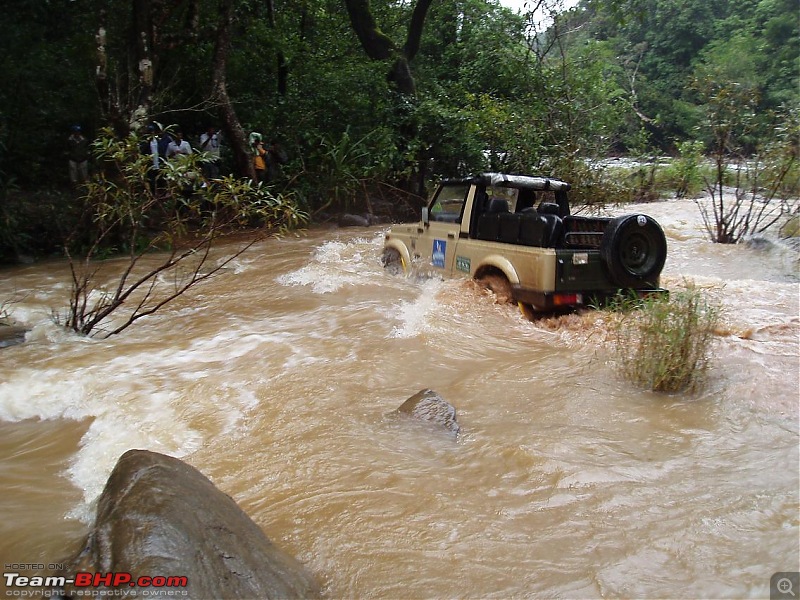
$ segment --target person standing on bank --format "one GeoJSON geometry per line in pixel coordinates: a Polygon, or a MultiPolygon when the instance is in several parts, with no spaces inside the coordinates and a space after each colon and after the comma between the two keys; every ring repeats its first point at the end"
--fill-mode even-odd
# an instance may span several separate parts
{"type": "Polygon", "coordinates": [[[183,138],[183,134],[181,130],[177,129],[175,132],[175,139],[170,141],[166,151],[167,158],[172,158],[180,155],[187,156],[192,154],[192,149],[188,141],[183,138]]]}
{"type": "Polygon", "coordinates": [[[200,145],[199,150],[210,155],[211,161],[203,163],[203,168],[206,179],[211,180],[220,178],[220,137],[214,126],[209,126],[206,132],[200,136],[200,145]]]}
{"type": "Polygon", "coordinates": [[[67,142],[68,150],[69,175],[71,183],[77,185],[86,182],[88,178],[89,141],[82,133],[80,125],[73,125],[67,142]]]}
{"type": "Polygon", "coordinates": [[[266,173],[266,160],[267,152],[264,147],[261,134],[256,132],[251,132],[249,139],[253,155],[253,164],[256,176],[256,180],[255,183],[261,183],[265,181],[266,173]]]}
{"type": "Polygon", "coordinates": [[[159,147],[159,139],[155,125],[148,125],[140,143],[140,150],[141,154],[149,157],[150,162],[150,166],[147,172],[147,175],[151,193],[157,194],[157,183],[159,175],[160,164],[159,147]]]}

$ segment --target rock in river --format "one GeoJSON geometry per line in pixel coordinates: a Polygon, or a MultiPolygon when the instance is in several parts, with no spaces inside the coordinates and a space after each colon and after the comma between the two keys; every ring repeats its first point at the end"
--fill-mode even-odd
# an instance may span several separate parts
{"type": "Polygon", "coordinates": [[[460,427],[456,420],[456,409],[436,392],[430,389],[423,389],[406,400],[395,412],[409,415],[422,420],[436,424],[454,435],[459,433],[460,427]]]}
{"type": "Polygon", "coordinates": [[[27,330],[21,327],[10,325],[5,325],[0,322],[0,348],[12,346],[24,342],[27,330]]]}
{"type": "MultiPolygon", "coordinates": [[[[168,588],[185,598],[313,598],[321,595],[317,583],[299,562],[276,547],[231,498],[219,490],[195,468],[175,458],[144,450],[130,450],[119,459],[98,501],[97,518],[82,550],[69,565],[67,574],[83,571],[98,573],[130,573],[134,581],[139,577],[174,576],[187,577],[188,585],[184,588],[168,588]]],[[[86,589],[65,589],[66,596],[86,589]]]]}

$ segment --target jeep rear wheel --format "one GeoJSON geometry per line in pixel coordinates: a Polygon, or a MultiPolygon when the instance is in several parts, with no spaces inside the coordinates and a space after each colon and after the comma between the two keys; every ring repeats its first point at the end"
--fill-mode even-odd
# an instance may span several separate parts
{"type": "Polygon", "coordinates": [[[487,273],[475,279],[480,286],[491,291],[495,297],[498,304],[506,304],[513,302],[513,295],[511,285],[507,278],[504,275],[496,273],[487,273]]]}
{"type": "Polygon", "coordinates": [[[626,215],[611,220],[605,231],[600,248],[600,254],[614,282],[624,288],[634,288],[646,285],[655,285],[666,260],[667,252],[666,239],[662,229],[656,221],[645,215],[626,215]]]}
{"type": "Polygon", "coordinates": [[[542,312],[538,311],[534,305],[522,302],[518,302],[518,305],[520,312],[524,318],[530,321],[535,321],[542,312]]]}

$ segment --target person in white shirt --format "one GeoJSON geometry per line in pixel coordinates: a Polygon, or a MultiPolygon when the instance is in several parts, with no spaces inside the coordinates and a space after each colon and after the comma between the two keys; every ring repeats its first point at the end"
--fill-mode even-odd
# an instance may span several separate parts
{"type": "Polygon", "coordinates": [[[200,136],[200,151],[208,153],[212,161],[204,163],[203,167],[206,179],[215,179],[219,178],[220,172],[220,137],[214,126],[209,126],[206,132],[200,136]]]}
{"type": "Polygon", "coordinates": [[[176,129],[175,134],[175,139],[169,143],[167,151],[167,158],[172,158],[179,155],[188,155],[192,154],[192,149],[188,141],[184,140],[182,131],[176,129]]]}

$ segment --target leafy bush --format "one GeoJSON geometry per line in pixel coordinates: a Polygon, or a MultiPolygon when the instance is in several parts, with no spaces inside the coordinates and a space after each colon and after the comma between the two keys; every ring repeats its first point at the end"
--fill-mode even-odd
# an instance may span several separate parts
{"type": "Polygon", "coordinates": [[[698,290],[691,288],[675,293],[668,299],[624,300],[616,309],[623,308],[616,330],[614,342],[619,371],[629,381],[654,391],[667,392],[692,391],[699,385],[708,368],[713,336],[721,315],[720,308],[709,303],[698,290]]]}
{"type": "Polygon", "coordinates": [[[679,156],[664,170],[664,184],[674,189],[677,198],[692,197],[700,193],[703,188],[703,178],[701,170],[704,159],[703,154],[704,144],[700,141],[687,141],[678,143],[679,156]]]}
{"type": "Polygon", "coordinates": [[[96,157],[105,168],[86,185],[86,218],[88,230],[77,240],[71,240],[65,247],[72,275],[72,287],[69,312],[63,319],[68,328],[86,335],[100,330],[107,336],[119,333],[136,321],[155,312],[199,283],[217,274],[264,235],[296,227],[307,220],[307,215],[299,210],[291,197],[271,194],[267,189],[248,180],[226,177],[209,181],[202,181],[199,162],[206,158],[196,154],[162,161],[157,174],[152,171],[151,157],[140,152],[140,139],[134,134],[118,140],[109,129],[94,143],[96,157]],[[226,235],[258,227],[249,238],[228,244],[222,257],[213,255],[226,235]],[[122,250],[126,255],[107,269],[102,259],[122,250]],[[109,325],[112,315],[119,319],[109,325]]]}

